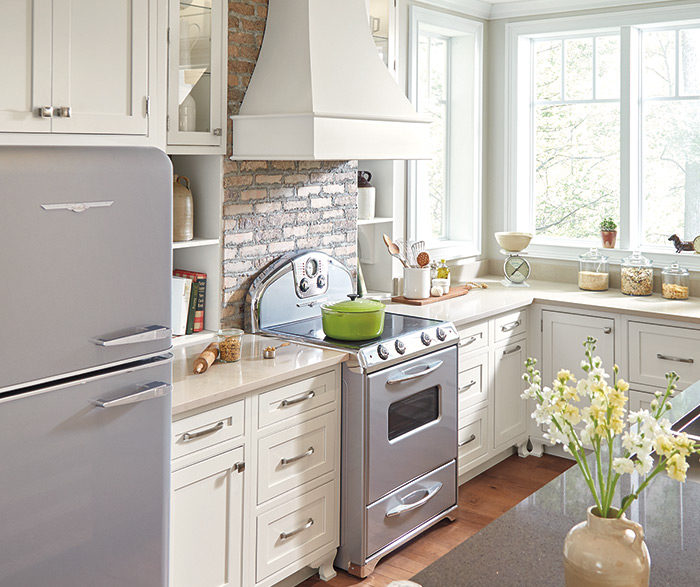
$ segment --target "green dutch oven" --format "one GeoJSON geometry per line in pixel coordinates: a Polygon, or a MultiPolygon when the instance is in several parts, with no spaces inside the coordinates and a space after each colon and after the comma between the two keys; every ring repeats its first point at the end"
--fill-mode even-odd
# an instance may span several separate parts
{"type": "Polygon", "coordinates": [[[383,331],[385,312],[385,305],[375,300],[358,298],[356,294],[349,294],[350,300],[321,304],[322,322],[323,330],[326,336],[340,340],[357,341],[372,339],[378,337],[383,331]]]}

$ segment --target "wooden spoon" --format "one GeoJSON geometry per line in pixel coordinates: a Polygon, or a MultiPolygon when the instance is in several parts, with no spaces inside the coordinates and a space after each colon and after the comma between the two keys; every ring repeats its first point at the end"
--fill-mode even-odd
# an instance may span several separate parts
{"type": "Polygon", "coordinates": [[[397,258],[401,262],[404,267],[408,267],[407,263],[401,254],[398,245],[392,241],[389,236],[383,233],[383,239],[391,256],[397,258]]]}
{"type": "Polygon", "coordinates": [[[417,256],[416,261],[417,259],[417,264],[422,268],[430,264],[430,258],[428,253],[424,251],[421,251],[417,256]]]}

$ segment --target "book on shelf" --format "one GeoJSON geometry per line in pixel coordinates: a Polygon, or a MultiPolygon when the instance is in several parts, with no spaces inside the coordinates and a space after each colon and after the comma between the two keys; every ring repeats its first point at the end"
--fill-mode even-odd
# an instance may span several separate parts
{"type": "Polygon", "coordinates": [[[197,305],[198,294],[199,286],[198,282],[192,281],[187,320],[186,334],[192,334],[194,331],[194,323],[197,305]]]}
{"type": "Polygon", "coordinates": [[[192,279],[178,276],[172,276],[172,293],[171,310],[172,334],[177,336],[186,334],[187,328],[187,322],[191,299],[192,283],[192,279]]]}
{"type": "Polygon", "coordinates": [[[181,277],[189,278],[194,282],[198,283],[197,304],[194,317],[193,332],[201,332],[204,328],[204,314],[206,294],[206,287],[207,277],[206,273],[179,269],[174,269],[172,274],[181,277]]]}

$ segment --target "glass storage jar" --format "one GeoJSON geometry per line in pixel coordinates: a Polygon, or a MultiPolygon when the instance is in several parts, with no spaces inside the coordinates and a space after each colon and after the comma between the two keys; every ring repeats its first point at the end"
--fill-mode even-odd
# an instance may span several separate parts
{"type": "Polygon", "coordinates": [[[218,330],[219,361],[224,362],[235,362],[240,360],[241,356],[241,346],[243,330],[234,328],[218,330]]]}
{"type": "Polygon", "coordinates": [[[579,256],[579,262],[578,285],[580,289],[594,291],[606,291],[609,287],[609,274],[608,257],[600,254],[596,248],[591,248],[590,251],[579,256]]]}
{"type": "Polygon", "coordinates": [[[653,269],[651,260],[641,255],[640,251],[635,251],[632,255],[623,259],[621,265],[621,290],[623,294],[637,296],[647,296],[653,294],[653,269]]]}
{"type": "Polygon", "coordinates": [[[664,268],[662,272],[662,296],[667,299],[673,299],[684,300],[689,298],[689,271],[681,266],[677,262],[669,266],[664,268]]]}

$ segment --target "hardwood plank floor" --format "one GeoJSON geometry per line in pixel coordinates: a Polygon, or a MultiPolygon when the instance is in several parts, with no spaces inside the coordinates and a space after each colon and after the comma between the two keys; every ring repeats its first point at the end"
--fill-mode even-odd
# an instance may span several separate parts
{"type": "Polygon", "coordinates": [[[460,487],[459,492],[459,505],[454,522],[442,521],[435,526],[381,560],[372,575],[362,580],[338,570],[338,576],[328,582],[323,582],[316,576],[306,580],[298,587],[350,587],[355,586],[384,587],[392,581],[408,579],[457,546],[524,499],[574,465],[574,461],[551,456],[521,458],[513,455],[460,487]]]}

